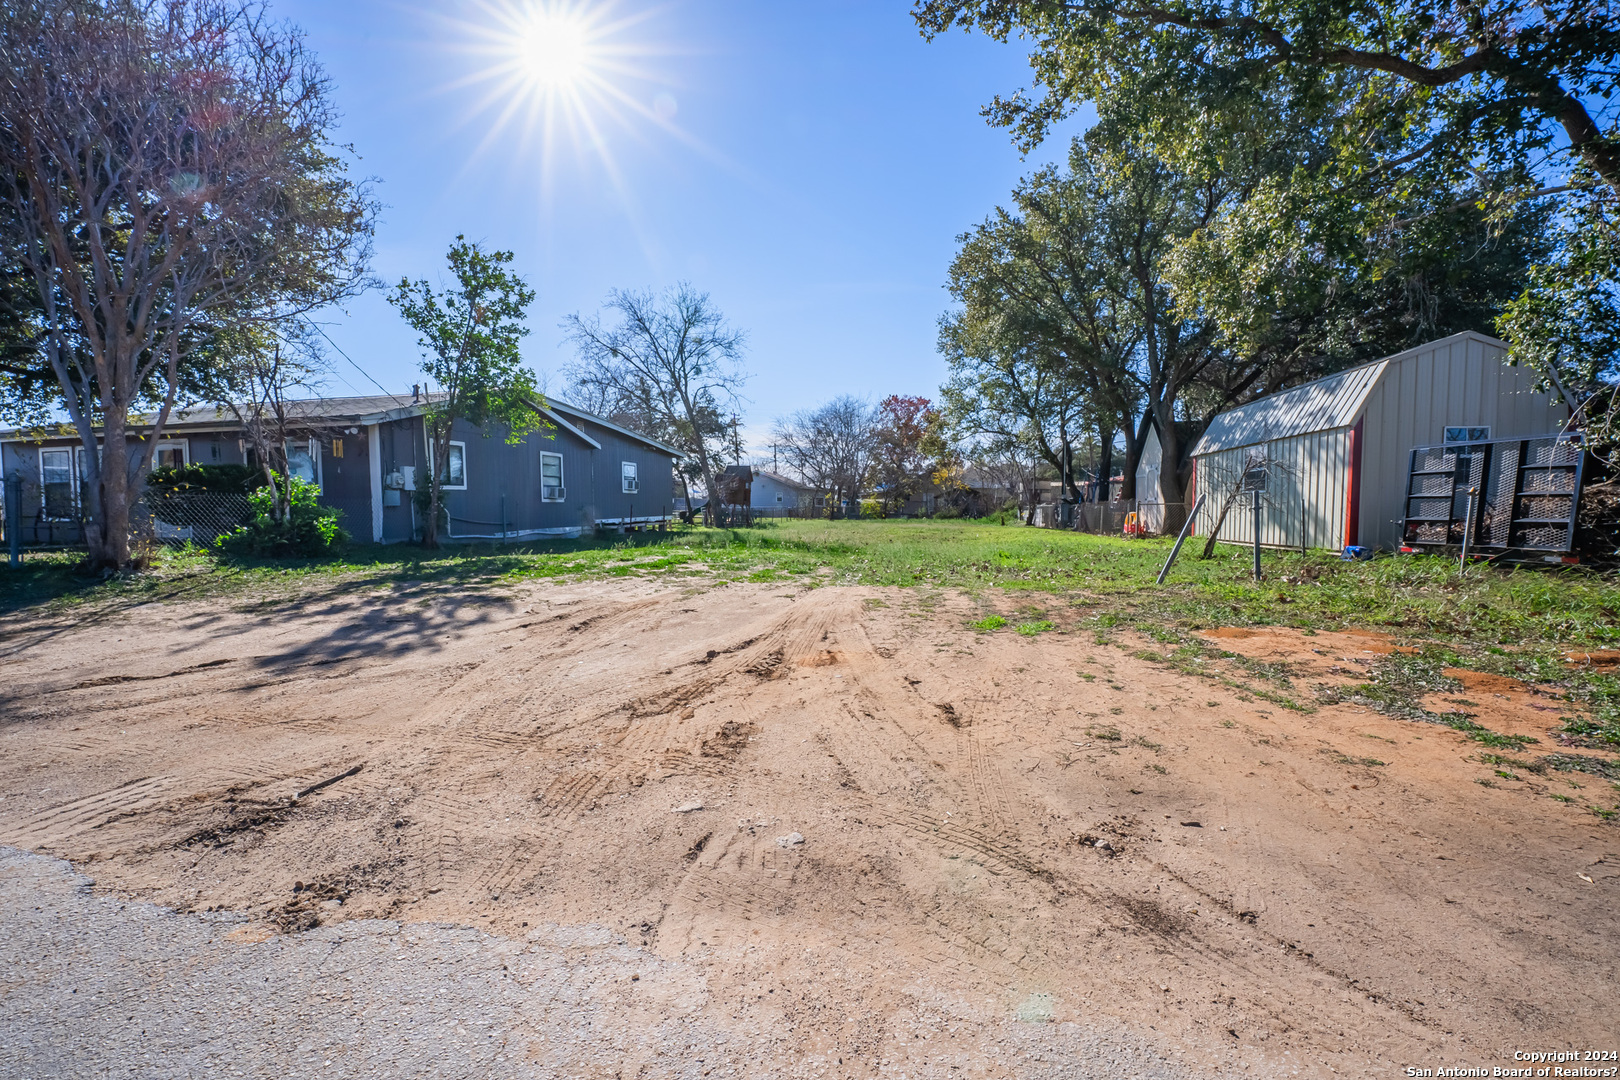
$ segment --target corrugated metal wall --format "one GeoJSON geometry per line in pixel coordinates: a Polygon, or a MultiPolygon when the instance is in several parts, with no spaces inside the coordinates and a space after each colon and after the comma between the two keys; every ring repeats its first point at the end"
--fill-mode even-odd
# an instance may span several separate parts
{"type": "Polygon", "coordinates": [[[1360,543],[1389,549],[1399,545],[1411,448],[1443,442],[1445,426],[1490,426],[1493,438],[1536,435],[1559,431],[1569,413],[1557,396],[1534,391],[1535,376],[1531,371],[1504,364],[1505,346],[1477,334],[1455,336],[1392,358],[1366,401],[1361,483],[1360,543]]]}
{"type": "MultiPolygon", "coordinates": [[[[1231,490],[1236,486],[1252,454],[1262,449],[1274,464],[1261,507],[1261,545],[1294,548],[1305,546],[1336,548],[1343,544],[1349,471],[1350,429],[1344,428],[1283,439],[1257,447],[1236,448],[1198,458],[1196,491],[1207,497],[1196,524],[1196,535],[1208,537],[1231,490]]],[[[1253,542],[1252,495],[1240,494],[1221,527],[1220,540],[1248,544],[1253,542]]]]}

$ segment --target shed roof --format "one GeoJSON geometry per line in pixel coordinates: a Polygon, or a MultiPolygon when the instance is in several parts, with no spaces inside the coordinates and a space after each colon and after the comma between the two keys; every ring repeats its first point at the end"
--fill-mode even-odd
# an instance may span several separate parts
{"type": "Polygon", "coordinates": [[[1289,390],[1267,396],[1219,415],[1213,419],[1193,452],[1194,457],[1290,437],[1347,427],[1353,424],[1370,392],[1391,361],[1387,358],[1344,371],[1289,390]]]}

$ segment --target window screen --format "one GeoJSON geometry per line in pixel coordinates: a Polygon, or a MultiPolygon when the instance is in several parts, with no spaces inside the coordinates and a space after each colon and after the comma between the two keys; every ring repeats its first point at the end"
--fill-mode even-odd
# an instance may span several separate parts
{"type": "Polygon", "coordinates": [[[449,447],[447,462],[447,475],[444,482],[447,487],[466,487],[465,454],[465,446],[461,443],[452,442],[449,447]]]}
{"type": "Polygon", "coordinates": [[[71,518],[75,511],[75,489],[73,473],[73,456],[71,450],[41,450],[41,479],[44,496],[44,512],[48,518],[71,518]]]}
{"type": "Polygon", "coordinates": [[[317,482],[316,465],[307,443],[288,444],[286,453],[289,474],[312,484],[317,482]]]}
{"type": "Polygon", "coordinates": [[[1491,428],[1487,426],[1453,426],[1445,428],[1443,442],[1447,444],[1460,443],[1469,443],[1486,441],[1491,438],[1491,428]]]}
{"type": "Polygon", "coordinates": [[[542,500],[558,501],[564,498],[563,473],[562,459],[561,455],[541,453],[540,463],[542,490],[542,500]]]}

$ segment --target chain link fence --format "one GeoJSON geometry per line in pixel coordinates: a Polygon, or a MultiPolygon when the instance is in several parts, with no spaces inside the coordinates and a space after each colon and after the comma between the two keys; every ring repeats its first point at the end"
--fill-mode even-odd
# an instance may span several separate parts
{"type": "MultiPolygon", "coordinates": [[[[246,525],[252,517],[246,493],[212,491],[184,485],[178,488],[147,488],[131,512],[130,525],[132,541],[138,546],[213,546],[219,538],[246,525]]],[[[5,514],[0,514],[0,545],[9,546],[14,539],[21,549],[82,548],[86,543],[86,517],[84,505],[76,499],[57,504],[41,496],[38,483],[8,477],[4,489],[5,514]]]]}
{"type": "Polygon", "coordinates": [[[177,489],[147,489],[131,516],[132,533],[140,542],[175,547],[190,545],[210,548],[222,537],[246,525],[252,517],[247,494],[181,488],[177,489]]]}
{"type": "Polygon", "coordinates": [[[1045,503],[1036,505],[1033,525],[1044,528],[1065,528],[1090,534],[1119,536],[1130,535],[1153,536],[1178,534],[1188,518],[1188,508],[1186,504],[1125,500],[1117,500],[1104,503],[1056,504],[1045,503]]]}

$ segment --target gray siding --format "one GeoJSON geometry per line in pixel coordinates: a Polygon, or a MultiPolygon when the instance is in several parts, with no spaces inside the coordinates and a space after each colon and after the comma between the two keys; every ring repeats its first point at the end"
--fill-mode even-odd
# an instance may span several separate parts
{"type": "Polygon", "coordinates": [[[1568,410],[1556,396],[1534,391],[1535,377],[1529,370],[1505,365],[1505,345],[1474,333],[1454,336],[1394,358],[1367,399],[1361,464],[1360,543],[1392,549],[1400,543],[1406,481],[1412,447],[1441,443],[1446,426],[1490,425],[1493,438],[1536,435],[1559,431],[1568,418],[1568,410]]]}
{"type": "Polygon", "coordinates": [[[647,518],[667,518],[673,513],[674,503],[673,473],[669,455],[610,429],[585,421],[576,421],[576,425],[602,446],[594,455],[595,466],[592,484],[595,519],[611,522],[647,518]],[[621,462],[634,461],[638,467],[638,492],[624,493],[621,481],[621,462]]]}
{"type": "Polygon", "coordinates": [[[341,523],[356,543],[369,543],[373,540],[372,529],[370,478],[371,463],[364,428],[352,436],[343,430],[321,442],[320,502],[342,512],[341,523]],[[338,458],[334,453],[333,438],[342,440],[343,456],[338,458]]]}
{"type": "Polygon", "coordinates": [[[452,538],[516,539],[536,535],[559,535],[564,531],[590,528],[591,500],[586,480],[591,470],[591,448],[565,429],[531,432],[517,444],[508,444],[505,426],[493,425],[487,433],[472,425],[458,420],[453,438],[466,443],[468,487],[465,491],[448,491],[446,500],[451,517],[452,538]],[[562,455],[564,501],[542,500],[541,452],[562,455]]]}

